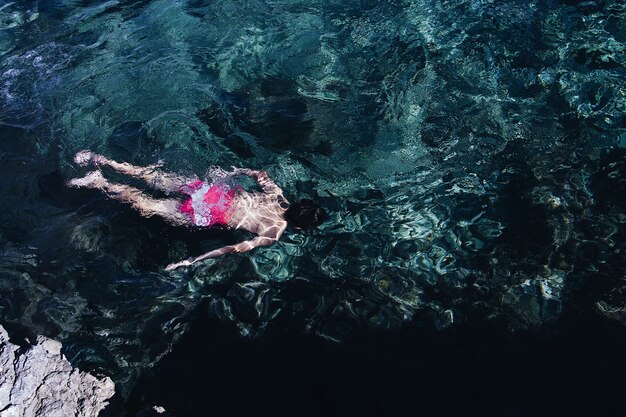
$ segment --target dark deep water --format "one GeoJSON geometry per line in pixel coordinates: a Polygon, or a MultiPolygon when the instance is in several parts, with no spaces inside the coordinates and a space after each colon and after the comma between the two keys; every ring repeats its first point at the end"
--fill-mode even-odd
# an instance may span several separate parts
{"type": "Polygon", "coordinates": [[[472,0],[342,1],[66,0],[0,1],[0,321],[16,339],[41,334],[62,341],[67,358],[79,367],[112,376],[119,392],[106,415],[150,415],[152,406],[163,405],[173,416],[308,415],[507,415],[623,415],[626,332],[626,53],[626,7],[622,1],[506,1],[472,0]],[[162,160],[166,170],[201,175],[212,165],[265,168],[284,189],[288,199],[313,198],[328,209],[331,220],[312,233],[288,233],[277,245],[244,255],[225,257],[171,273],[162,270],[167,263],[247,237],[239,232],[175,228],[156,218],[147,219],[94,191],[67,189],[64,181],[87,171],[72,164],[72,155],[85,147],[131,164],[146,165],[162,160]]]}
{"type": "Polygon", "coordinates": [[[411,325],[400,329],[359,332],[339,346],[316,337],[283,330],[270,331],[267,337],[253,342],[239,338],[231,326],[213,321],[203,313],[196,318],[193,329],[158,367],[139,383],[129,406],[133,413],[146,404],[162,404],[175,415],[201,416],[205,415],[234,416],[246,415],[365,416],[467,415],[475,416],[610,416],[623,414],[623,356],[626,340],[615,327],[578,319],[560,322],[559,334],[547,337],[534,333],[508,334],[499,326],[472,326],[453,331],[416,331],[411,325]]]}

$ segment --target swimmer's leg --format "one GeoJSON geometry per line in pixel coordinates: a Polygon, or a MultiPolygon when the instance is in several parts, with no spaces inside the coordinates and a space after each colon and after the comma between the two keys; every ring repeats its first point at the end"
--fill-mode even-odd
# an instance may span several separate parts
{"type": "Polygon", "coordinates": [[[68,186],[99,189],[106,193],[108,197],[130,204],[144,216],[149,217],[156,215],[161,217],[173,224],[178,225],[189,224],[189,218],[179,211],[179,201],[175,199],[156,199],[146,195],[136,188],[130,186],[108,182],[102,175],[101,171],[94,171],[89,173],[84,178],[76,178],[68,181],[68,186]]]}
{"type": "Polygon", "coordinates": [[[87,165],[90,161],[99,166],[107,166],[121,173],[144,180],[147,184],[153,188],[168,192],[176,192],[184,185],[194,180],[168,173],[164,173],[157,171],[158,165],[154,165],[145,167],[135,166],[128,163],[120,163],[90,151],[84,150],[76,154],[74,161],[80,165],[87,165]]]}

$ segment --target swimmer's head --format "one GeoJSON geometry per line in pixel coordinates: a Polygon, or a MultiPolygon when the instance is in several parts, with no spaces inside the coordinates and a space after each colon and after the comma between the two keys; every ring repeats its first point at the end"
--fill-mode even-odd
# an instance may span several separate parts
{"type": "Polygon", "coordinates": [[[289,226],[298,229],[306,229],[315,227],[327,220],[328,216],[322,208],[309,199],[304,199],[299,202],[289,206],[284,215],[284,216],[287,221],[289,226]]]}

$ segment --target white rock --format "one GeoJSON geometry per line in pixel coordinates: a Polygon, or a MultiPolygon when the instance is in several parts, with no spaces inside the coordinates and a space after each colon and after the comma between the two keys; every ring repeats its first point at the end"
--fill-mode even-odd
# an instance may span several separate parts
{"type": "Polygon", "coordinates": [[[16,354],[19,347],[9,342],[9,337],[4,328],[0,325],[0,417],[96,417],[103,408],[108,404],[107,400],[112,397],[115,392],[113,383],[109,377],[97,377],[73,368],[61,352],[61,343],[39,336],[36,344],[20,355],[16,354]]]}

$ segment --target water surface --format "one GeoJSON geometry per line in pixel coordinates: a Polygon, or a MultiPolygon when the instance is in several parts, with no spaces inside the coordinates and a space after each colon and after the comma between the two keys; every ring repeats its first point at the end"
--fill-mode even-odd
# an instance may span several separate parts
{"type": "Polygon", "coordinates": [[[111,375],[126,396],[145,369],[159,361],[199,314],[227,323],[243,340],[261,338],[286,327],[324,341],[347,343],[361,331],[409,331],[433,328],[436,334],[483,323],[497,323],[502,333],[524,331],[551,334],[565,314],[608,322],[618,334],[624,330],[626,164],[625,15],[622,2],[430,0],[384,1],[361,0],[341,1],[64,0],[0,2],[0,248],[0,320],[19,334],[41,334],[63,341],[68,358],[76,365],[111,375]],[[289,199],[314,198],[328,209],[331,220],[312,233],[288,233],[279,244],[247,254],[208,261],[191,269],[165,273],[166,264],[247,237],[240,232],[174,229],[158,219],[147,219],[94,191],[68,189],[63,182],[86,171],[72,164],[72,155],[86,148],[141,166],[163,160],[167,170],[202,176],[212,165],[263,168],[283,187],[289,199]]]}

